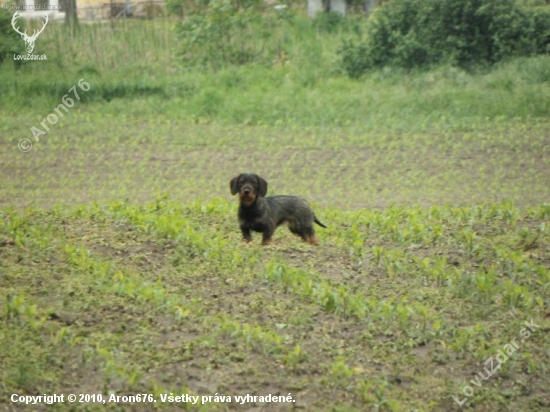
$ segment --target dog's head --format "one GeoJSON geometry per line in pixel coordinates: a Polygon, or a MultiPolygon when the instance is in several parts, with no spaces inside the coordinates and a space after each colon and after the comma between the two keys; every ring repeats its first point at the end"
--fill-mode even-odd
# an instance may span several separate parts
{"type": "Polygon", "coordinates": [[[253,204],[258,196],[263,198],[267,192],[267,181],[255,174],[240,174],[240,175],[230,180],[230,188],[232,195],[239,193],[240,203],[246,206],[253,204]]]}

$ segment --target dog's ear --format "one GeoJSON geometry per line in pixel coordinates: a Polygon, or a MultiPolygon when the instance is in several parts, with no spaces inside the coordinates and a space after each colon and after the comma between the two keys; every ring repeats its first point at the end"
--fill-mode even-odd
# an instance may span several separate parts
{"type": "Polygon", "coordinates": [[[238,191],[238,181],[241,175],[239,175],[231,179],[231,180],[229,184],[232,196],[233,195],[235,195],[238,191]]]}
{"type": "Polygon", "coordinates": [[[262,197],[264,197],[267,193],[268,184],[267,181],[259,176],[256,175],[259,184],[258,187],[258,195],[262,197]]]}

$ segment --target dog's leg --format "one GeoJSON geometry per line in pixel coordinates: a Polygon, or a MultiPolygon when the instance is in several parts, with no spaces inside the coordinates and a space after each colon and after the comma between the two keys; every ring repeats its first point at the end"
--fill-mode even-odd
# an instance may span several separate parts
{"type": "Polygon", "coordinates": [[[309,229],[306,234],[301,235],[301,238],[306,242],[314,246],[316,246],[318,245],[315,234],[313,230],[309,231],[309,229]]]}
{"type": "Polygon", "coordinates": [[[316,238],[314,234],[313,234],[309,236],[308,241],[311,245],[316,246],[318,245],[316,238]]]}
{"type": "Polygon", "coordinates": [[[244,241],[247,243],[251,242],[252,238],[251,233],[249,228],[245,227],[241,227],[241,229],[243,237],[243,241],[244,241]]]}
{"type": "Polygon", "coordinates": [[[262,245],[264,246],[270,244],[271,242],[274,231],[274,229],[270,227],[267,227],[262,233],[262,245]]]}
{"type": "Polygon", "coordinates": [[[312,225],[310,226],[300,224],[300,222],[290,221],[288,226],[290,231],[294,234],[300,236],[303,241],[312,245],[316,245],[318,244],[315,236],[315,232],[312,225]]]}

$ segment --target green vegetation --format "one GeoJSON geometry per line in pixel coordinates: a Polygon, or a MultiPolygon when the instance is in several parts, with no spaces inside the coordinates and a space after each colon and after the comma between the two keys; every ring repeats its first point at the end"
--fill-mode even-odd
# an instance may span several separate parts
{"type": "Polygon", "coordinates": [[[24,52],[23,43],[19,41],[20,37],[11,25],[12,14],[3,9],[0,9],[0,65],[4,60],[11,59],[13,54],[15,53],[19,54],[24,52]]]}
{"type": "Polygon", "coordinates": [[[359,77],[372,67],[396,66],[408,69],[445,63],[467,68],[475,68],[519,56],[531,56],[550,53],[550,10],[546,7],[521,6],[514,0],[503,0],[495,1],[473,0],[456,1],[452,0],[400,0],[387,2],[376,10],[369,21],[365,41],[345,43],[341,51],[345,69],[350,77],[359,77]]]}
{"type": "MultiPolygon", "coordinates": [[[[3,211],[0,243],[4,270],[0,286],[3,292],[2,377],[6,393],[80,392],[95,393],[175,393],[235,395],[291,392],[299,405],[308,410],[404,410],[456,410],[451,394],[463,399],[462,389],[482,367],[483,362],[519,334],[526,320],[541,326],[502,367],[468,402],[476,407],[503,410],[536,410],[538,405],[548,405],[546,366],[548,362],[547,303],[550,280],[548,205],[519,210],[507,202],[479,207],[392,207],[380,212],[365,209],[353,212],[324,208],[322,213],[332,226],[319,234],[322,246],[314,250],[281,229],[274,248],[240,244],[232,204],[220,199],[183,206],[178,202],[160,198],[142,207],[119,201],[46,211],[3,211]]],[[[210,403],[203,410],[225,410],[222,405],[210,403]]]]}
{"type": "Polygon", "coordinates": [[[471,129],[471,125],[516,118],[526,121],[535,118],[546,118],[550,110],[548,99],[550,72],[548,57],[522,58],[501,64],[491,71],[475,74],[450,66],[441,66],[426,72],[406,72],[398,67],[371,72],[358,82],[345,77],[338,53],[344,39],[352,35],[353,28],[362,26],[354,20],[336,33],[325,30],[299,16],[277,19],[280,24],[273,29],[272,42],[261,57],[261,62],[238,66],[220,64],[217,60],[211,64],[219,70],[206,70],[183,63],[181,32],[172,20],[136,22],[124,20],[113,28],[107,24],[83,25],[75,35],[53,21],[38,39],[37,47],[49,57],[41,63],[21,61],[18,69],[9,59],[0,70],[0,106],[3,112],[14,116],[24,111],[29,115],[28,128],[41,121],[61,103],[62,96],[83,77],[93,88],[83,95],[78,107],[83,110],[90,108],[123,116],[139,117],[154,110],[158,115],[179,121],[278,126],[331,127],[352,127],[361,131],[368,130],[417,131],[434,127],[449,130],[471,129]]]}
{"type": "MultiPolygon", "coordinates": [[[[204,11],[198,3],[184,14],[194,14],[195,27],[174,18],[79,25],[73,32],[52,21],[36,42],[37,53],[46,53],[48,61],[14,64],[8,52],[0,68],[0,176],[0,403],[19,410],[37,410],[10,402],[10,394],[153,394],[158,402],[142,404],[140,410],[226,411],[257,407],[286,410],[287,404],[236,404],[236,396],[292,395],[294,406],[306,411],[449,411],[458,410],[533,411],[549,409],[550,285],[550,57],[544,56],[510,58],[489,68],[465,71],[449,62],[424,71],[392,67],[371,70],[352,80],[339,54],[345,41],[370,32],[362,19],[321,16],[310,22],[292,8],[280,14],[233,8],[204,11]],[[309,247],[282,227],[275,233],[273,245],[261,247],[257,234],[252,244],[241,244],[236,214],[238,204],[229,194],[228,180],[243,171],[254,171],[269,180],[269,194],[292,194],[306,197],[328,229],[318,229],[319,248],[309,247]],[[474,384],[491,356],[515,338],[520,346],[491,378],[474,384]],[[234,401],[201,405],[162,403],[160,395],[230,395],[234,401]],[[31,134],[67,97],[75,102],[37,141],[31,134]],[[210,27],[207,16],[219,18],[229,13],[237,26],[210,27]],[[519,333],[531,319],[538,326],[526,339],[519,333]],[[466,384],[474,390],[461,409],[452,397],[463,399],[466,384]],[[19,152],[17,142],[26,138],[34,145],[28,153],[19,152]],[[80,78],[91,85],[88,92],[78,87],[80,78]],[[220,41],[226,49],[209,53],[220,41]]],[[[136,404],[73,404],[75,410],[135,410],[136,404]]],[[[57,404],[51,410],[67,410],[67,404],[57,404]]]]}

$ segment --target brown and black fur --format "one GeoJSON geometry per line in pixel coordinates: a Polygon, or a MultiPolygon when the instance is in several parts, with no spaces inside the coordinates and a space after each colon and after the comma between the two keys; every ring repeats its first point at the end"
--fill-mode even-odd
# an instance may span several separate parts
{"type": "Polygon", "coordinates": [[[245,241],[251,242],[251,231],[262,232],[262,246],[269,243],[276,228],[286,222],[291,232],[299,236],[305,241],[313,245],[317,245],[313,223],[326,228],[316,217],[306,200],[295,196],[278,196],[266,197],[268,182],[256,174],[242,174],[230,180],[230,187],[232,195],[239,193],[240,206],[238,212],[240,227],[245,241]]]}

